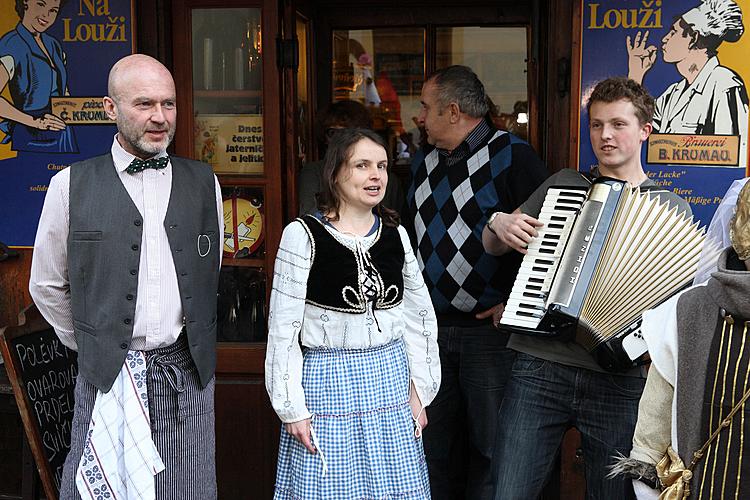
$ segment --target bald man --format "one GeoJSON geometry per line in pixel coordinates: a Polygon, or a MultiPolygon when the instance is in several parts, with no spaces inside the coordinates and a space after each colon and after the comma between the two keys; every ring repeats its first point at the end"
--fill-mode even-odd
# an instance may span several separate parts
{"type": "Polygon", "coordinates": [[[154,58],[138,54],[120,59],[110,72],[104,107],[109,117],[116,121],[118,131],[107,154],[74,164],[52,177],[37,231],[31,273],[30,290],[33,300],[66,346],[78,351],[79,374],[77,379],[70,451],[65,463],[60,498],[216,499],[214,420],[214,384],[216,321],[216,296],[221,257],[222,203],[219,183],[208,165],[165,153],[175,133],[176,101],[174,81],[168,70],[154,58]]]}

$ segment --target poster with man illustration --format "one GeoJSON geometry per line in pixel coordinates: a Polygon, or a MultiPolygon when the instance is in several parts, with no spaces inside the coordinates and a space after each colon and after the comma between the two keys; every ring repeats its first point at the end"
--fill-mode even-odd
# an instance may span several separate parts
{"type": "Polygon", "coordinates": [[[694,214],[704,224],[708,223],[722,196],[733,180],[746,176],[748,162],[748,90],[745,82],[750,82],[750,35],[745,34],[744,12],[750,11],[750,0],[584,0],[582,14],[579,169],[587,172],[597,162],[588,140],[588,118],[585,107],[589,95],[597,81],[610,76],[625,75],[643,84],[656,99],[652,133],[643,149],[643,165],[648,175],[659,185],[681,196],[691,203],[694,214]]]}
{"type": "Polygon", "coordinates": [[[104,153],[109,150],[116,129],[104,112],[100,98],[106,94],[108,72],[115,61],[133,51],[132,10],[131,0],[0,0],[0,241],[11,246],[26,247],[33,245],[37,224],[50,178],[58,171],[77,161],[104,153]]]}

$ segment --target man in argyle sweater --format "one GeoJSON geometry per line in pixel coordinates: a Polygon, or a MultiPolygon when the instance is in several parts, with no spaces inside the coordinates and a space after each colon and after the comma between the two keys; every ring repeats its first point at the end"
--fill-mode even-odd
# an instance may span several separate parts
{"type": "Polygon", "coordinates": [[[511,210],[532,193],[547,177],[547,168],[527,143],[509,133],[495,129],[487,117],[489,108],[483,85],[471,69],[464,66],[452,66],[438,71],[427,80],[422,89],[419,120],[426,130],[429,145],[418,152],[412,164],[405,225],[409,228],[438,319],[442,378],[440,391],[430,407],[430,425],[425,429],[424,440],[433,497],[437,499],[471,498],[482,499],[491,497],[490,464],[497,420],[496,416],[514,357],[514,353],[506,348],[507,336],[497,331],[494,325],[510,292],[521,258],[513,254],[497,258],[483,252],[481,234],[490,214],[507,209],[511,210]]]}

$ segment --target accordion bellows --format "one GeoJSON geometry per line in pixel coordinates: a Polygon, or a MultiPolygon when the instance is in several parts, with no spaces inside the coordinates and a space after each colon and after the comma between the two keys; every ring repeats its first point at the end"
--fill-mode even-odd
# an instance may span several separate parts
{"type": "Polygon", "coordinates": [[[661,200],[655,192],[642,191],[615,179],[600,179],[589,187],[549,188],[538,219],[545,224],[530,245],[524,258],[500,323],[502,328],[517,333],[577,341],[593,354],[605,368],[615,371],[626,369],[633,364],[621,347],[623,338],[637,331],[642,313],[659,304],[690,283],[696,271],[704,241],[704,230],[675,206],[661,200]],[[608,359],[600,360],[600,347],[607,351],[608,359]]]}
{"type": "Polygon", "coordinates": [[[577,340],[590,350],[623,330],[639,318],[644,311],[654,307],[690,283],[695,274],[704,239],[704,230],[683,213],[678,215],[676,206],[671,207],[656,196],[628,187],[624,191],[597,267],[588,289],[578,326],[586,333],[577,340]]]}

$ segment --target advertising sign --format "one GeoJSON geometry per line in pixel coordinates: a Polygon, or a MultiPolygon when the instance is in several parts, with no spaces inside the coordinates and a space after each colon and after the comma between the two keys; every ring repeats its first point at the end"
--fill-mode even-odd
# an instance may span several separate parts
{"type": "Polygon", "coordinates": [[[743,12],[750,12],[750,0],[583,0],[581,33],[579,169],[586,172],[598,163],[588,140],[587,100],[597,82],[610,76],[627,76],[643,84],[656,99],[653,131],[642,151],[642,161],[647,175],[662,187],[678,194],[691,203],[694,215],[706,225],[731,182],[747,175],[748,155],[748,96],[746,82],[750,81],[750,35],[745,34],[743,12]]]}
{"type": "Polygon", "coordinates": [[[116,128],[103,112],[100,99],[106,94],[109,69],[118,59],[133,52],[132,4],[130,0],[82,0],[70,1],[49,0],[21,2],[0,2],[0,241],[11,246],[28,247],[33,245],[37,225],[50,179],[54,174],[74,162],[102,154],[109,151],[116,128]]]}

